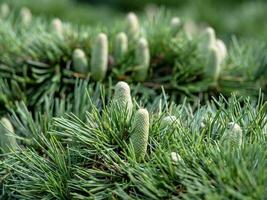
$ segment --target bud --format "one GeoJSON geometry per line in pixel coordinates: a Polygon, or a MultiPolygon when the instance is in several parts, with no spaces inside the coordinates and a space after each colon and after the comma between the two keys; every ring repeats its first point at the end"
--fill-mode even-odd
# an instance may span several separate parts
{"type": "Polygon", "coordinates": [[[148,43],[146,39],[144,38],[140,38],[138,42],[135,54],[136,63],[137,65],[134,75],[134,79],[137,81],[144,81],[146,78],[148,73],[150,62],[150,55],[148,43]]]}
{"type": "Polygon", "coordinates": [[[9,5],[5,3],[2,4],[0,10],[1,8],[1,17],[4,18],[5,18],[9,15],[10,11],[9,5]]]}
{"type": "Polygon", "coordinates": [[[182,24],[181,21],[179,17],[173,17],[171,20],[170,26],[172,35],[174,36],[178,33],[180,29],[182,24]]]}
{"type": "Polygon", "coordinates": [[[131,140],[134,149],[135,157],[138,161],[139,161],[143,160],[146,154],[148,142],[149,128],[149,114],[147,110],[145,109],[139,109],[135,115],[133,123],[133,128],[132,133],[130,137],[130,142],[131,140]]]}
{"type": "Polygon", "coordinates": [[[56,32],[61,35],[63,34],[63,28],[62,21],[58,18],[56,18],[52,20],[52,26],[55,31],[56,32]]]}
{"type": "Polygon", "coordinates": [[[132,101],[130,88],[128,84],[125,82],[121,81],[117,83],[115,87],[115,90],[112,103],[114,103],[112,104],[118,108],[118,111],[123,112],[127,111],[127,113],[128,119],[129,119],[132,113],[133,104],[132,101]]]}
{"type": "Polygon", "coordinates": [[[189,21],[186,21],[183,27],[184,30],[186,35],[188,38],[188,39],[192,40],[193,36],[196,35],[197,31],[197,29],[198,29],[196,24],[192,21],[188,20],[189,21]]]}
{"type": "Polygon", "coordinates": [[[220,56],[222,62],[226,57],[227,55],[227,49],[223,41],[219,39],[216,40],[216,45],[220,53],[220,56]]]}
{"type": "Polygon", "coordinates": [[[106,34],[102,33],[99,33],[97,37],[92,49],[91,66],[91,71],[93,79],[98,80],[96,81],[102,80],[104,79],[107,71],[108,63],[108,42],[106,34]]]}
{"type": "Polygon", "coordinates": [[[83,50],[79,49],[75,49],[72,56],[74,70],[80,73],[88,73],[89,69],[88,68],[88,62],[85,54],[83,50]]]}
{"type": "Polygon", "coordinates": [[[210,46],[208,50],[208,56],[206,70],[206,76],[211,79],[215,82],[218,80],[221,68],[221,56],[219,51],[217,47],[215,46],[210,46]]]}
{"type": "Polygon", "coordinates": [[[127,52],[128,48],[128,40],[127,35],[123,32],[119,32],[121,33],[117,34],[115,41],[114,49],[115,59],[118,61],[122,59],[127,52]]]}
{"type": "Polygon", "coordinates": [[[171,152],[171,160],[174,161],[172,162],[176,164],[180,162],[180,163],[184,161],[183,160],[180,155],[176,152],[171,152]]]}
{"type": "Polygon", "coordinates": [[[14,134],[14,130],[12,125],[10,121],[7,118],[3,117],[0,122],[1,123],[0,128],[0,148],[3,152],[4,153],[8,153],[13,150],[16,150],[18,147],[15,137],[14,137],[10,134],[14,134]]]}
{"type": "Polygon", "coordinates": [[[210,48],[216,45],[216,37],[214,29],[210,27],[206,28],[203,32],[200,37],[201,39],[200,44],[200,48],[203,53],[204,53],[210,48]]]}
{"type": "Polygon", "coordinates": [[[140,31],[140,27],[138,18],[135,13],[131,12],[127,15],[126,20],[126,33],[130,41],[131,40],[135,40],[139,37],[140,31]]]}
{"type": "Polygon", "coordinates": [[[242,144],[242,130],[240,126],[236,123],[234,122],[230,122],[228,125],[228,127],[226,131],[226,137],[228,138],[224,138],[229,142],[231,146],[236,146],[240,147],[242,144]]]}
{"type": "Polygon", "coordinates": [[[26,7],[22,7],[20,11],[20,15],[22,24],[27,25],[29,25],[31,23],[32,19],[32,15],[30,10],[26,7]]]}
{"type": "Polygon", "coordinates": [[[164,128],[171,125],[175,123],[177,119],[175,116],[167,116],[163,118],[161,122],[161,128],[164,128]]]}

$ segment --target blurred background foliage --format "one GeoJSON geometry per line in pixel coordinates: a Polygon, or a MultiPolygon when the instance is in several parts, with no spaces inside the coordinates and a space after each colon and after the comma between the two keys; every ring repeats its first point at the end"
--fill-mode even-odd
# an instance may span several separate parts
{"type": "Polygon", "coordinates": [[[122,20],[125,13],[132,11],[136,11],[140,17],[145,16],[150,11],[159,7],[167,8],[170,13],[186,20],[190,19],[198,23],[208,24],[214,28],[220,37],[227,41],[233,36],[242,37],[253,39],[258,39],[262,40],[267,38],[267,25],[266,21],[267,17],[267,1],[263,0],[226,0],[222,1],[214,0],[134,0],[37,0],[13,0],[5,1],[1,0],[1,2],[8,2],[13,8],[18,9],[23,6],[29,7],[35,15],[40,15],[44,17],[51,18],[58,17],[66,21],[70,21],[79,25],[86,24],[112,27],[114,24],[114,20],[122,20]]]}

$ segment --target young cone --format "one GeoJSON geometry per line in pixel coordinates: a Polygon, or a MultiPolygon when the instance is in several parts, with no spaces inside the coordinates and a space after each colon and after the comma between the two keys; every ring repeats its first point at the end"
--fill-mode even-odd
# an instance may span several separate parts
{"type": "Polygon", "coordinates": [[[227,54],[227,49],[223,41],[219,39],[216,40],[216,45],[219,50],[220,54],[221,61],[222,61],[226,58],[227,54]]]}
{"type": "Polygon", "coordinates": [[[4,18],[5,18],[9,15],[10,11],[9,5],[5,3],[4,2],[1,6],[0,11],[1,9],[0,13],[1,11],[1,17],[4,18]]]}
{"type": "Polygon", "coordinates": [[[201,41],[200,42],[200,50],[204,53],[212,47],[216,45],[216,37],[214,29],[210,27],[209,27],[207,28],[203,31],[203,32],[200,37],[201,41]]]}
{"type": "Polygon", "coordinates": [[[73,64],[74,70],[80,73],[87,73],[89,71],[88,66],[88,62],[85,54],[83,50],[79,49],[75,49],[73,53],[72,60],[73,58],[73,64]]]}
{"type": "Polygon", "coordinates": [[[10,135],[10,134],[14,134],[14,130],[12,125],[10,121],[7,118],[3,117],[0,122],[1,123],[0,128],[0,149],[1,149],[3,153],[8,153],[13,150],[16,150],[18,146],[15,138],[11,136],[10,135]]]}
{"type": "Polygon", "coordinates": [[[140,38],[138,42],[135,54],[137,67],[134,74],[134,79],[137,81],[143,81],[145,80],[147,76],[150,63],[150,55],[148,43],[146,39],[144,38],[140,38]]]}
{"type": "Polygon", "coordinates": [[[242,144],[242,135],[243,135],[241,127],[236,123],[235,122],[231,122],[228,124],[228,128],[226,132],[225,137],[224,139],[233,147],[235,146],[240,147],[242,144]]]}
{"type": "Polygon", "coordinates": [[[108,42],[106,34],[102,33],[99,33],[97,37],[93,47],[92,49],[91,68],[92,78],[95,80],[99,81],[104,79],[107,71],[108,61],[108,42]]]}
{"type": "Polygon", "coordinates": [[[173,17],[171,20],[170,26],[171,30],[171,34],[174,36],[176,36],[180,29],[182,24],[181,25],[181,21],[179,17],[173,17]]]}
{"type": "Polygon", "coordinates": [[[63,28],[62,21],[58,18],[56,18],[52,20],[52,26],[55,31],[56,32],[61,35],[63,34],[63,28]]]}
{"type": "Polygon", "coordinates": [[[178,164],[179,162],[182,163],[183,163],[183,160],[180,155],[176,152],[171,152],[171,159],[174,164],[178,164]]]}
{"type": "Polygon", "coordinates": [[[127,15],[126,20],[126,33],[130,41],[135,40],[139,37],[140,31],[140,27],[138,18],[135,13],[131,12],[127,15]]]}
{"type": "Polygon", "coordinates": [[[133,128],[130,140],[131,141],[133,146],[136,159],[140,162],[142,160],[143,160],[146,154],[148,142],[149,128],[149,114],[147,110],[145,109],[139,109],[135,115],[133,123],[133,128]]]}
{"type": "Polygon", "coordinates": [[[122,59],[127,52],[128,50],[128,40],[127,35],[123,32],[119,32],[121,33],[117,34],[115,41],[114,49],[114,53],[116,61],[118,61],[122,59]]]}
{"type": "Polygon", "coordinates": [[[177,119],[175,116],[167,116],[163,118],[160,125],[161,128],[164,128],[173,124],[174,124],[177,119]]]}
{"type": "Polygon", "coordinates": [[[192,40],[194,36],[198,33],[198,28],[197,26],[193,21],[189,20],[185,22],[183,26],[183,28],[188,39],[192,40]]]}
{"type": "Polygon", "coordinates": [[[22,9],[21,7],[20,14],[22,24],[26,25],[27,26],[31,23],[32,19],[32,15],[30,10],[26,7],[23,7],[22,9]]]}
{"type": "Polygon", "coordinates": [[[132,109],[133,105],[132,101],[130,88],[128,84],[125,82],[121,81],[117,83],[115,87],[115,90],[112,102],[116,109],[117,108],[121,113],[121,111],[123,112],[127,111],[127,115],[128,119],[129,119],[132,113],[132,109]]]}
{"type": "Polygon", "coordinates": [[[208,51],[208,57],[206,69],[206,73],[205,71],[207,77],[215,82],[218,80],[221,68],[221,59],[219,49],[215,46],[211,46],[208,51]]]}

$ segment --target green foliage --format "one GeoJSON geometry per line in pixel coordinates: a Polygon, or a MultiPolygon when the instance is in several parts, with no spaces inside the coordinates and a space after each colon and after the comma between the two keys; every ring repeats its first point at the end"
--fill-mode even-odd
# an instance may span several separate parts
{"type": "MultiPolygon", "coordinates": [[[[134,132],[142,128],[144,115],[149,114],[141,112],[134,106],[137,118],[132,124],[121,118],[118,110],[111,110],[109,104],[104,103],[109,91],[94,91],[92,86],[80,82],[75,89],[75,99],[55,104],[56,100],[50,99],[45,106],[46,110],[31,113],[18,104],[19,114],[13,113],[11,117],[17,134],[21,137],[20,149],[12,154],[5,155],[1,160],[1,178],[5,193],[12,199],[32,199],[51,198],[62,199],[71,198],[75,199],[98,198],[170,199],[175,198],[191,199],[200,198],[227,198],[236,199],[240,197],[245,198],[262,199],[266,194],[265,190],[266,174],[266,162],[267,154],[265,153],[267,124],[266,105],[261,97],[257,102],[248,99],[242,100],[234,96],[228,100],[222,98],[209,102],[204,106],[192,106],[187,103],[176,105],[166,100],[167,96],[162,96],[149,103],[144,105],[149,111],[150,124],[146,155],[143,162],[139,162],[140,157],[134,156],[135,152],[134,143],[129,143],[132,139],[134,132]],[[222,141],[228,130],[230,122],[238,123],[243,131],[242,145],[233,145],[231,149],[222,141]],[[162,129],[160,125],[164,117],[169,115],[176,117],[177,121],[162,129]],[[33,142],[29,142],[26,138],[34,138],[33,142]],[[203,120],[204,126],[199,122],[203,120]],[[80,108],[76,111],[76,105],[80,108]],[[86,110],[81,112],[81,108],[86,110]]],[[[139,148],[141,143],[140,137],[135,137],[139,148]]]]}
{"type": "Polygon", "coordinates": [[[139,44],[129,41],[128,49],[123,57],[117,62],[114,44],[116,35],[126,28],[126,24],[119,22],[110,30],[105,32],[111,42],[107,44],[96,40],[96,35],[103,32],[104,28],[93,28],[86,26],[82,26],[77,29],[72,24],[62,23],[63,34],[59,34],[52,22],[39,18],[33,17],[30,25],[26,26],[21,23],[16,12],[12,12],[6,20],[1,22],[1,45],[0,49],[1,55],[0,76],[5,85],[1,90],[1,105],[6,109],[14,108],[15,101],[24,100],[27,105],[34,106],[43,102],[46,94],[54,93],[58,96],[63,96],[72,90],[76,79],[102,79],[107,84],[108,77],[115,82],[119,80],[126,80],[130,82],[143,81],[146,88],[152,89],[159,94],[162,86],[176,99],[184,96],[193,97],[200,94],[217,95],[221,93],[228,95],[237,90],[241,95],[257,95],[259,88],[266,89],[265,71],[266,44],[262,44],[260,52],[257,42],[245,40],[241,42],[234,40],[228,47],[228,55],[222,64],[216,87],[205,75],[207,55],[199,53],[199,46],[201,42],[198,38],[189,39],[182,27],[174,38],[171,33],[170,22],[172,17],[168,12],[160,11],[155,16],[155,21],[147,18],[139,22],[142,29],[141,35],[147,37],[147,44],[141,38],[139,44]],[[83,49],[86,56],[83,60],[84,67],[86,62],[91,63],[89,74],[75,70],[73,53],[76,48],[83,49]]]}
{"type": "Polygon", "coordinates": [[[267,43],[258,39],[264,35],[264,28],[254,28],[260,32],[244,38],[228,37],[229,31],[223,39],[216,38],[224,35],[223,29],[247,35],[246,27],[258,27],[250,24],[256,20],[247,17],[256,16],[260,23],[264,3],[255,3],[248,9],[249,3],[244,1],[241,5],[245,12],[241,12],[233,20],[231,10],[239,10],[235,5],[226,12],[216,8],[216,17],[209,17],[214,11],[201,14],[201,10],[194,12],[195,8],[201,8],[203,4],[208,12],[213,5],[228,5],[224,3],[198,4],[183,3],[184,7],[171,10],[160,9],[154,5],[147,6],[145,13],[137,15],[132,12],[127,15],[125,20],[119,18],[117,12],[101,12],[103,8],[96,9],[86,5],[77,5],[68,0],[31,2],[26,0],[16,1],[11,0],[0,7],[0,113],[2,117],[0,128],[0,199],[181,199],[262,199],[266,197],[267,168],[266,164],[267,106],[264,96],[258,91],[267,92],[267,43]],[[209,25],[186,20],[185,15],[209,19],[209,25]],[[231,26],[230,22],[239,23],[240,30],[225,28],[225,24],[231,26]],[[100,17],[107,18],[105,25],[99,24],[100,17]],[[47,10],[38,17],[41,8],[47,10]],[[249,25],[243,27],[244,21],[249,25]]]}

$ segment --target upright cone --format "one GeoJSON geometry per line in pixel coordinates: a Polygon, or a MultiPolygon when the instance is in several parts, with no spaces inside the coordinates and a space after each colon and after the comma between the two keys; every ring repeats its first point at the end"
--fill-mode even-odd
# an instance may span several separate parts
{"type": "Polygon", "coordinates": [[[139,162],[143,160],[146,154],[148,142],[149,130],[149,114],[147,110],[145,109],[139,109],[135,115],[133,123],[133,129],[131,135],[130,140],[132,143],[134,150],[135,156],[137,160],[139,162]]]}
{"type": "Polygon", "coordinates": [[[56,18],[52,20],[52,26],[56,33],[60,34],[61,36],[63,33],[63,28],[62,21],[58,18],[56,18]]]}
{"type": "Polygon", "coordinates": [[[79,49],[75,49],[72,56],[73,62],[73,66],[75,71],[81,73],[88,73],[89,70],[88,63],[86,56],[83,50],[79,49]]]}
{"type": "Polygon", "coordinates": [[[220,56],[222,62],[226,57],[227,55],[227,50],[226,46],[222,40],[218,39],[216,41],[216,45],[220,53],[220,56]]]}
{"type": "Polygon", "coordinates": [[[10,9],[8,4],[4,3],[3,3],[0,8],[1,19],[2,17],[3,19],[7,17],[10,13],[10,9]]]}
{"type": "Polygon", "coordinates": [[[216,35],[214,29],[210,27],[206,28],[203,32],[200,37],[200,43],[199,47],[202,52],[204,53],[206,52],[212,47],[216,44],[216,35]]]}
{"type": "Polygon", "coordinates": [[[233,147],[241,147],[242,143],[242,137],[243,135],[241,127],[236,123],[234,122],[230,122],[228,125],[228,127],[225,134],[224,139],[226,141],[233,147]]]}
{"type": "Polygon", "coordinates": [[[13,150],[16,150],[18,146],[15,138],[10,135],[15,133],[12,125],[10,121],[7,118],[3,117],[2,119],[1,117],[0,134],[0,149],[1,149],[3,153],[8,153],[13,150]]]}
{"type": "Polygon", "coordinates": [[[174,36],[176,36],[179,31],[180,30],[182,25],[181,21],[179,17],[173,17],[171,20],[170,26],[171,30],[171,34],[174,36]]]}
{"type": "Polygon", "coordinates": [[[131,12],[127,15],[126,20],[126,29],[125,31],[130,41],[135,40],[139,37],[140,33],[140,27],[138,18],[135,13],[131,12]]]}
{"type": "Polygon", "coordinates": [[[102,33],[99,33],[97,37],[92,49],[91,66],[92,79],[99,81],[104,79],[107,71],[108,63],[108,42],[106,34],[102,33]]]}
{"type": "Polygon", "coordinates": [[[117,34],[115,41],[114,50],[114,54],[116,61],[118,61],[122,59],[124,57],[128,50],[128,40],[127,35],[123,32],[119,32],[121,33],[117,34]]]}
{"type": "Polygon", "coordinates": [[[27,26],[31,23],[32,19],[32,15],[30,10],[26,7],[22,7],[20,11],[20,15],[22,24],[25,24],[23,25],[27,26]]]}
{"type": "Polygon", "coordinates": [[[111,106],[115,106],[116,109],[120,112],[127,112],[127,115],[128,119],[129,119],[132,113],[133,104],[132,101],[130,89],[129,85],[125,82],[121,81],[117,83],[115,87],[115,90],[112,102],[113,105],[111,106]]]}
{"type": "Polygon", "coordinates": [[[150,62],[150,53],[148,43],[146,39],[144,38],[140,38],[138,42],[135,54],[136,64],[137,64],[136,69],[134,75],[134,79],[137,81],[144,81],[146,78],[148,73],[150,62]]]}
{"type": "Polygon", "coordinates": [[[206,68],[205,73],[207,77],[208,78],[215,82],[217,82],[218,79],[220,74],[221,68],[221,56],[219,51],[217,47],[215,46],[211,46],[208,50],[208,55],[207,64],[206,68]]]}

